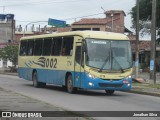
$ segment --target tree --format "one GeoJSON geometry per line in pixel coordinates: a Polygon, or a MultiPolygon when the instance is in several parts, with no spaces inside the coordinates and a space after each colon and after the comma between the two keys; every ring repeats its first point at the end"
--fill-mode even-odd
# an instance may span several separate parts
{"type": "MultiPolygon", "coordinates": [[[[151,27],[150,27],[152,16],[152,0],[140,0],[139,6],[140,8],[139,7],[140,13],[139,12],[140,25],[140,29],[142,33],[142,35],[146,34],[150,34],[151,32],[151,27]]],[[[158,35],[160,35],[160,0],[157,0],[157,27],[158,35]]],[[[136,4],[132,9],[130,13],[132,18],[132,28],[134,28],[135,30],[136,26],[136,4]]]]}
{"type": "Polygon", "coordinates": [[[12,46],[14,45],[10,46],[12,45],[9,46],[9,45],[5,47],[0,49],[0,58],[4,60],[9,60],[14,64],[12,65],[16,66],[18,59],[18,46],[16,45],[12,46]]]}

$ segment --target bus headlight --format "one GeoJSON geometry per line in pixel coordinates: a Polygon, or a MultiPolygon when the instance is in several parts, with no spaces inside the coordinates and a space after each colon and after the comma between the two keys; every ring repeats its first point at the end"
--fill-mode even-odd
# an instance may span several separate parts
{"type": "Polygon", "coordinates": [[[124,80],[128,80],[132,77],[130,76],[126,77],[125,76],[124,80]]]}
{"type": "Polygon", "coordinates": [[[88,72],[86,72],[87,76],[90,78],[94,79],[96,77],[88,72]]]}
{"type": "Polygon", "coordinates": [[[128,76],[128,78],[131,78],[131,76],[128,76]]]}

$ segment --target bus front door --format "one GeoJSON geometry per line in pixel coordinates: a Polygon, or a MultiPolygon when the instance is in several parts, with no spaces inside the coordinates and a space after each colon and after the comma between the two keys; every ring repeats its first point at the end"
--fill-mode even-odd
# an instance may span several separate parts
{"type": "Polygon", "coordinates": [[[80,43],[76,43],[76,47],[75,51],[76,49],[75,55],[74,70],[74,86],[77,87],[82,87],[82,79],[83,77],[82,72],[84,71],[83,68],[83,62],[82,47],[82,43],[78,42],[80,43]]]}

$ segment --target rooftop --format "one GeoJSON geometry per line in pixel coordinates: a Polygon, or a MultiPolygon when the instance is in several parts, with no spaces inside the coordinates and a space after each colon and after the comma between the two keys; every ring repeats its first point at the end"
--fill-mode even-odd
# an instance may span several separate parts
{"type": "MultiPolygon", "coordinates": [[[[72,25],[104,25],[111,22],[112,21],[111,18],[84,18],[78,21],[73,23],[72,25]]],[[[119,19],[121,18],[115,18],[114,21],[119,19]]]]}

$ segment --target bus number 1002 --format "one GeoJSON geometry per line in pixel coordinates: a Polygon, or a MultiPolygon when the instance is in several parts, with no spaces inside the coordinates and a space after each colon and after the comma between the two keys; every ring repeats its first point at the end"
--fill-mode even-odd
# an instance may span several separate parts
{"type": "Polygon", "coordinates": [[[46,59],[45,62],[45,67],[47,67],[48,69],[48,67],[52,68],[56,68],[57,66],[56,67],[57,63],[57,59],[55,58],[56,59],[51,58],[53,59],[46,59]]]}

